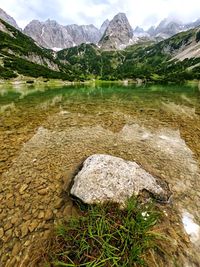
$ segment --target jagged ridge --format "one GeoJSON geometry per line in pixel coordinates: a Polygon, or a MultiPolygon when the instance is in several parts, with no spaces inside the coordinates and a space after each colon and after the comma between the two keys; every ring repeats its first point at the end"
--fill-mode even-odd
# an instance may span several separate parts
{"type": "Polygon", "coordinates": [[[33,40],[22,33],[5,22],[0,19],[0,36],[1,40],[0,47],[0,78],[10,78],[19,75],[38,77],[58,78],[68,80],[85,80],[93,78],[107,80],[132,79],[140,78],[153,81],[179,81],[187,79],[199,79],[200,73],[200,39],[200,31],[198,28],[183,32],[156,44],[150,42],[146,42],[130,46],[123,50],[119,50],[105,51],[95,45],[89,44],[84,44],[57,52],[39,47],[33,40]]]}

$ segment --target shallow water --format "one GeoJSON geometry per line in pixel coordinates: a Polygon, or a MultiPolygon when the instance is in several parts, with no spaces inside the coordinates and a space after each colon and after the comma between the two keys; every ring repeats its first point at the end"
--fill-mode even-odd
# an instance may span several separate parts
{"type": "MultiPolygon", "coordinates": [[[[173,207],[184,221],[186,213],[196,225],[196,232],[200,223],[200,177],[199,173],[200,153],[200,93],[197,85],[144,85],[140,86],[111,83],[102,84],[80,85],[56,87],[26,85],[10,86],[1,85],[0,90],[0,188],[1,195],[0,214],[0,229],[3,228],[2,244],[1,259],[3,263],[11,261],[10,265],[21,261],[20,255],[25,251],[37,233],[42,234],[46,232],[48,228],[46,224],[51,225],[53,219],[61,218],[60,207],[56,208],[54,204],[60,197],[63,177],[77,166],[83,159],[92,154],[99,153],[106,153],[135,161],[144,167],[148,172],[161,177],[168,182],[173,193],[173,207]],[[52,211],[54,217],[45,221],[41,213],[48,208],[52,211]],[[20,251],[19,255],[13,252],[15,243],[19,243],[20,251]],[[37,191],[48,188],[47,192],[40,195],[37,191]],[[34,222],[37,226],[32,228],[28,227],[34,222]],[[22,245],[22,240],[27,242],[28,246],[22,245]]],[[[192,252],[195,263],[188,266],[198,266],[199,260],[195,252],[199,253],[200,241],[198,232],[192,233],[187,224],[186,232],[190,234],[190,241],[194,243],[192,252]]]]}

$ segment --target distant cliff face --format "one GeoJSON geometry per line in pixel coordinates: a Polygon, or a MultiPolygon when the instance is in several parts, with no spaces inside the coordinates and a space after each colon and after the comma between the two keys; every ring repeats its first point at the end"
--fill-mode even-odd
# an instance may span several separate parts
{"type": "Polygon", "coordinates": [[[19,30],[20,30],[20,29],[15,20],[3,10],[0,8],[0,18],[11,25],[19,30]]]}
{"type": "Polygon", "coordinates": [[[65,28],[73,40],[74,44],[78,45],[82,43],[92,43],[97,44],[101,37],[101,33],[99,29],[98,29],[93,25],[81,25],[81,26],[74,24],[66,26],[65,27],[65,28]]]}
{"type": "Polygon", "coordinates": [[[110,21],[108,19],[104,21],[100,28],[101,38],[105,32],[105,31],[109,25],[110,21]]]}
{"type": "Polygon", "coordinates": [[[133,34],[135,35],[133,36],[141,37],[150,35],[148,33],[144,31],[144,29],[138,26],[134,29],[133,34]]]}
{"type": "Polygon", "coordinates": [[[51,20],[48,20],[44,22],[36,21],[38,20],[33,20],[25,27],[24,32],[27,35],[33,38],[37,43],[46,48],[57,49],[61,49],[71,47],[74,45],[73,39],[72,38],[65,27],[60,25],[55,21],[51,20]]]}
{"type": "Polygon", "coordinates": [[[134,42],[133,35],[133,31],[131,26],[125,14],[123,13],[119,13],[112,19],[108,25],[107,29],[105,30],[104,34],[99,43],[99,44],[101,48],[107,50],[118,49],[123,48],[130,44],[134,42]]]}
{"type": "Polygon", "coordinates": [[[38,20],[33,20],[25,27],[24,32],[27,35],[33,38],[39,44],[44,47],[49,48],[56,50],[59,50],[79,45],[82,43],[92,43],[97,44],[101,37],[101,31],[93,25],[81,25],[81,26],[74,24],[65,26],[59,25],[56,21],[48,20],[44,22],[36,21],[38,20]]]}
{"type": "Polygon", "coordinates": [[[183,31],[186,31],[194,28],[200,26],[200,19],[199,19],[194,22],[186,24],[184,24],[181,22],[176,20],[170,19],[165,19],[161,21],[157,27],[150,27],[148,31],[146,32],[152,37],[159,37],[163,39],[166,39],[171,37],[174,35],[183,31]]]}
{"type": "Polygon", "coordinates": [[[163,37],[163,39],[169,38],[170,37],[182,31],[183,29],[183,24],[180,22],[175,20],[171,20],[166,19],[162,20],[154,32],[154,36],[158,36],[163,37]]]}

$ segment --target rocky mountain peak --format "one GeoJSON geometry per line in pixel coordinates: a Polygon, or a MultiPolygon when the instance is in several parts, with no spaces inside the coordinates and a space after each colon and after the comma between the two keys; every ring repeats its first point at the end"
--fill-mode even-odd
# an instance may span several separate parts
{"type": "Polygon", "coordinates": [[[135,37],[148,37],[146,38],[150,37],[150,34],[147,32],[141,27],[137,26],[134,30],[133,33],[135,37]]]}
{"type": "Polygon", "coordinates": [[[166,28],[168,25],[173,24],[182,25],[182,22],[180,20],[173,18],[166,18],[162,20],[159,24],[157,28],[161,28],[159,29],[163,28],[166,28]]]}
{"type": "Polygon", "coordinates": [[[126,13],[118,13],[109,23],[109,24],[104,34],[99,43],[102,49],[108,50],[117,49],[123,48],[129,44],[131,44],[133,36],[133,31],[131,26],[125,14],[126,13]]]}
{"type": "Polygon", "coordinates": [[[153,36],[155,32],[155,26],[151,26],[147,31],[148,34],[150,34],[150,36],[153,36]]]}
{"type": "Polygon", "coordinates": [[[0,18],[12,26],[18,29],[19,30],[21,30],[14,19],[15,18],[13,18],[9,15],[2,9],[0,7],[0,18]]]}
{"type": "Polygon", "coordinates": [[[108,19],[104,21],[100,28],[100,31],[102,35],[103,35],[108,26],[110,22],[108,19]]]}
{"type": "Polygon", "coordinates": [[[37,43],[46,48],[56,49],[56,50],[73,46],[73,41],[71,37],[68,33],[64,26],[58,24],[56,21],[47,19],[49,20],[42,22],[35,20],[32,21],[25,27],[24,32],[27,35],[33,38],[37,43]]]}
{"type": "Polygon", "coordinates": [[[44,47],[53,49],[57,51],[66,48],[72,47],[78,45],[82,43],[94,43],[94,44],[98,43],[102,35],[99,29],[96,28],[93,24],[87,25],[80,25],[74,24],[65,26],[61,25],[54,20],[47,19],[44,23],[36,20],[31,21],[24,29],[24,33],[32,38],[37,41],[37,43],[44,47]]]}
{"type": "Polygon", "coordinates": [[[54,27],[59,27],[60,26],[57,21],[49,19],[48,19],[43,23],[46,25],[48,25],[54,27]]]}
{"type": "Polygon", "coordinates": [[[96,44],[100,40],[101,36],[100,30],[96,28],[93,24],[87,25],[80,25],[74,24],[70,25],[64,26],[70,36],[72,37],[74,44],[78,45],[82,43],[92,43],[96,44]]]}
{"type": "Polygon", "coordinates": [[[121,12],[120,12],[114,16],[113,21],[117,21],[118,20],[124,23],[128,23],[127,22],[129,23],[127,17],[125,13],[121,12]]]}
{"type": "Polygon", "coordinates": [[[200,27],[200,18],[194,21],[195,22],[188,23],[184,25],[184,29],[186,30],[198,27],[200,27]]]}
{"type": "Polygon", "coordinates": [[[125,13],[117,13],[119,14],[115,15],[113,19],[109,24],[110,27],[115,26],[113,27],[117,26],[123,31],[127,31],[125,32],[129,35],[127,36],[131,38],[133,37],[133,31],[131,26],[127,18],[125,13]]]}
{"type": "Polygon", "coordinates": [[[159,36],[165,38],[163,39],[168,38],[178,33],[183,30],[183,26],[182,22],[179,21],[175,19],[165,18],[167,19],[162,20],[156,28],[154,32],[154,34],[157,38],[159,36]]]}
{"type": "Polygon", "coordinates": [[[134,29],[134,32],[140,33],[144,33],[145,32],[143,28],[138,26],[134,29]]]}

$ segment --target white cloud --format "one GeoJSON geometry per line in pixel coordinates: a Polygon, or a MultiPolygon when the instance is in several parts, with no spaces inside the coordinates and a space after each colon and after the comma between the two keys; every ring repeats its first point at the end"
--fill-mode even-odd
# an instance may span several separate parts
{"type": "Polygon", "coordinates": [[[200,1],[198,0],[143,0],[75,0],[0,0],[0,7],[4,9],[5,11],[16,19],[20,27],[24,27],[30,20],[34,19],[45,20],[49,18],[56,20],[60,23],[65,24],[75,23],[80,24],[88,24],[92,23],[99,27],[106,18],[112,19],[117,12],[125,12],[127,15],[130,22],[133,27],[137,25],[143,26],[146,28],[157,23],[162,19],[169,16],[172,16],[184,21],[187,22],[197,19],[200,15],[200,1]]]}

